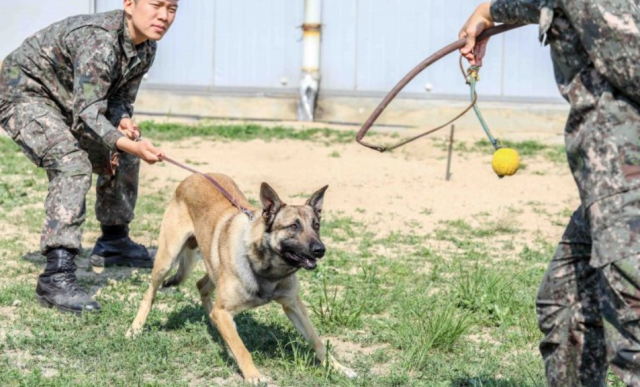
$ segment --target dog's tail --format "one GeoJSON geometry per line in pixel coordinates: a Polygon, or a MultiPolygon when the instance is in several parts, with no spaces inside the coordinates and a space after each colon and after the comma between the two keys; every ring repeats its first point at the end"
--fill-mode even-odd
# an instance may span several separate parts
{"type": "Polygon", "coordinates": [[[198,260],[198,249],[191,249],[185,246],[176,261],[178,264],[178,268],[176,273],[172,276],[164,281],[162,285],[163,288],[178,286],[188,278],[198,260]]]}

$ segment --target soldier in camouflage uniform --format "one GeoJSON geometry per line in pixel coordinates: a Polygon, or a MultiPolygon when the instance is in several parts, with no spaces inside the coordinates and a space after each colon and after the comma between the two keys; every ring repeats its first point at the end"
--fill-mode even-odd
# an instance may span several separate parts
{"type": "Polygon", "coordinates": [[[0,75],[0,126],[4,128],[33,163],[47,171],[49,186],[45,207],[46,214],[41,237],[41,251],[47,258],[46,270],[39,277],[35,294],[41,304],[68,312],[97,311],[101,308],[76,283],[74,258],[81,250],[82,225],[85,219],[85,197],[92,184],[92,172],[98,174],[95,212],[103,230],[90,257],[91,264],[99,266],[124,265],[138,267],[152,267],[153,261],[145,247],[135,243],[128,237],[128,224],[133,220],[138,186],[139,158],[151,164],[161,159],[162,153],[146,140],[138,141],[139,129],[132,121],[132,105],[143,77],[152,64],[156,50],[156,41],[162,38],[174,20],[178,0],[124,0],[124,9],[100,14],[75,16],[49,26],[30,37],[4,60],[0,75]]]}
{"type": "Polygon", "coordinates": [[[480,5],[462,30],[459,36],[467,38],[467,45],[460,51],[473,64],[481,64],[487,41],[475,43],[475,37],[495,22],[531,24],[540,23],[540,41],[550,44],[556,79],[560,92],[572,105],[565,131],[565,139],[569,164],[580,193],[581,205],[573,215],[542,282],[537,301],[539,325],[545,336],[540,345],[549,386],[604,386],[609,366],[628,386],[640,386],[640,71],[638,67],[640,56],[640,12],[636,1],[622,0],[496,0],[480,5]]]}

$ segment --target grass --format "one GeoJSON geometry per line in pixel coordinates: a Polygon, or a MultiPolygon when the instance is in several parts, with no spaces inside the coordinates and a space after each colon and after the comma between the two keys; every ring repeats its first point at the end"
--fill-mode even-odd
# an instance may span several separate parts
{"type": "MultiPolygon", "coordinates": [[[[323,217],[323,238],[329,250],[315,271],[300,273],[302,297],[321,338],[329,343],[329,351],[359,373],[359,379],[349,380],[319,364],[310,349],[275,303],[237,316],[236,325],[258,368],[277,386],[334,386],[543,387],[544,371],[537,348],[541,336],[536,325],[534,298],[554,245],[540,237],[528,243],[520,240],[523,232],[516,223],[496,222],[486,214],[476,216],[473,224],[464,219],[440,223],[435,231],[426,235],[416,226],[408,232],[377,235],[370,226],[347,215],[329,210],[323,217]]],[[[3,155],[0,186],[0,222],[14,230],[0,235],[0,255],[6,267],[0,274],[0,386],[242,386],[236,362],[230,357],[217,330],[211,325],[200,304],[195,282],[204,271],[201,266],[182,287],[160,292],[141,336],[129,341],[124,335],[136,312],[150,277],[149,270],[109,269],[100,275],[88,271],[87,250],[79,260],[81,284],[92,292],[103,307],[102,314],[73,317],[38,307],[34,299],[35,279],[45,261],[34,252],[42,214],[41,206],[47,191],[45,175],[33,167],[10,140],[0,136],[0,151],[3,155]]],[[[291,139],[301,141],[352,141],[344,132],[248,126],[199,127],[189,129],[189,135],[232,141],[291,139]]],[[[139,198],[137,218],[132,228],[134,239],[154,245],[163,211],[171,192],[169,188],[139,198]]],[[[145,133],[163,141],[173,141],[187,134],[185,126],[145,124],[145,133]]],[[[86,230],[93,233],[99,228],[92,213],[94,197],[89,195],[86,230]]],[[[434,210],[420,206],[419,212],[427,218],[434,210]]],[[[547,152],[531,144],[529,152],[547,152]]],[[[612,386],[623,386],[615,377],[610,377],[612,386]]]]}
{"type": "Polygon", "coordinates": [[[462,313],[457,309],[451,306],[442,308],[434,305],[421,306],[403,311],[403,315],[392,328],[393,336],[391,340],[395,348],[404,352],[402,367],[408,371],[428,371],[431,363],[429,358],[433,356],[434,352],[452,353],[465,334],[467,334],[472,326],[471,320],[468,314],[462,313]]]}
{"type": "Polygon", "coordinates": [[[336,287],[332,292],[328,288],[326,277],[323,277],[320,294],[316,299],[317,302],[309,305],[309,309],[323,325],[333,328],[347,328],[354,329],[362,327],[362,313],[366,305],[366,301],[358,302],[354,302],[354,298],[357,297],[357,291],[349,286],[341,292],[342,296],[338,298],[338,290],[336,287]]]}
{"type": "MultiPolygon", "coordinates": [[[[325,128],[296,129],[285,127],[267,127],[251,124],[225,125],[213,125],[203,124],[199,125],[167,124],[160,124],[146,121],[139,125],[145,135],[157,141],[173,141],[191,137],[199,137],[212,140],[241,141],[248,141],[258,139],[269,141],[287,139],[294,140],[323,142],[329,144],[353,142],[356,133],[352,131],[337,130],[325,128]]],[[[339,153],[335,152],[330,157],[339,157],[339,153]]]]}

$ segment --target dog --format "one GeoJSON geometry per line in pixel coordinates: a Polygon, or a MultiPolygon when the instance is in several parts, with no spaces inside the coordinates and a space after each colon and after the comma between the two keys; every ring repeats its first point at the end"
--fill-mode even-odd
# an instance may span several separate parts
{"type": "MultiPolygon", "coordinates": [[[[299,269],[313,270],[325,253],[325,247],[320,238],[321,214],[326,186],[316,192],[302,205],[286,205],[268,184],[262,183],[260,191],[262,214],[251,219],[232,205],[230,201],[202,175],[191,175],[179,185],[164,214],[158,242],[158,248],[151,276],[151,282],[127,335],[131,337],[140,333],[153,304],[155,295],[160,286],[177,286],[187,278],[196,263],[199,250],[207,272],[197,283],[203,306],[234,356],[245,380],[257,386],[265,380],[254,364],[251,356],[237,332],[233,317],[244,311],[275,301],[281,304],[285,314],[304,338],[312,344],[318,359],[351,378],[357,377],[354,371],[342,365],[330,355],[314,329],[298,291],[298,281],[296,273],[299,269]],[[166,275],[177,265],[177,272],[165,281],[166,275]],[[210,299],[215,289],[215,300],[210,299]]],[[[232,179],[224,174],[208,174],[244,207],[256,213],[257,209],[251,205],[232,179]]]]}

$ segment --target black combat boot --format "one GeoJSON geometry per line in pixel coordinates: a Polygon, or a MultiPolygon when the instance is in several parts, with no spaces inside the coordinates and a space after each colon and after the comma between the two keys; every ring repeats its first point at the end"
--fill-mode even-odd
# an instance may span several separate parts
{"type": "Polygon", "coordinates": [[[54,307],[63,312],[75,313],[79,315],[83,312],[98,312],[101,308],[99,304],[90,298],[90,296],[77,284],[75,275],[76,267],[74,262],[75,254],[67,249],[59,248],[54,249],[47,253],[47,262],[45,270],[39,277],[36,289],[36,298],[41,305],[48,307],[54,307]]]}
{"type": "Polygon", "coordinates": [[[132,241],[128,235],[128,226],[101,226],[103,234],[97,241],[90,257],[90,261],[92,265],[100,267],[121,266],[144,268],[153,268],[153,260],[145,247],[132,241]]]}

